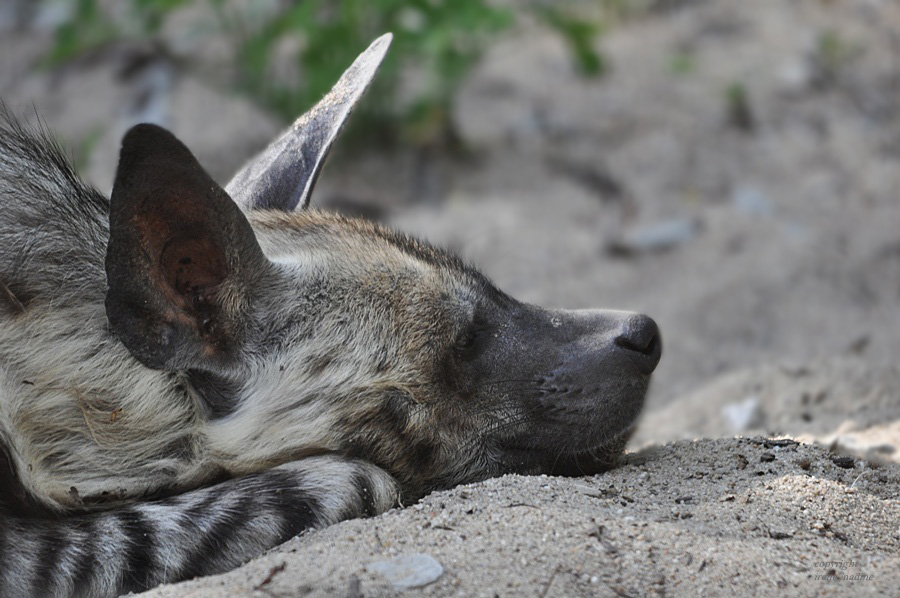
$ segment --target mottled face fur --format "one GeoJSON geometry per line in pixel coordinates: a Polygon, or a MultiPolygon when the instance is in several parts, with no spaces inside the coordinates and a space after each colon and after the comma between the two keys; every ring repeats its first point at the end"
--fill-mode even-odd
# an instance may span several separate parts
{"type": "Polygon", "coordinates": [[[328,451],[363,458],[392,473],[408,498],[432,489],[509,472],[591,473],[609,467],[623,446],[640,411],[650,375],[661,355],[656,325],[647,317],[622,312],[548,310],[520,303],[494,287],[484,276],[448,253],[367,222],[309,210],[247,209],[246,214],[206,175],[184,146],[163,129],[142,124],[126,136],[111,204],[107,312],[112,329],[137,359],[151,368],[185,372],[188,385],[200,404],[204,452],[233,474],[328,451]]]}

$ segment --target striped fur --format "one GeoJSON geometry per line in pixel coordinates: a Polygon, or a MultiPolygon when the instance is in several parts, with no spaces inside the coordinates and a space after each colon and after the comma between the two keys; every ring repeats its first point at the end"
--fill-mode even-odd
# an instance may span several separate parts
{"type": "Polygon", "coordinates": [[[369,464],[332,457],[315,457],[165,499],[135,503],[114,510],[76,514],[64,517],[50,515],[28,519],[3,515],[0,536],[0,596],[103,596],[143,590],[161,583],[227,570],[311,527],[324,526],[348,518],[377,514],[392,505],[395,498],[393,482],[369,464]]]}

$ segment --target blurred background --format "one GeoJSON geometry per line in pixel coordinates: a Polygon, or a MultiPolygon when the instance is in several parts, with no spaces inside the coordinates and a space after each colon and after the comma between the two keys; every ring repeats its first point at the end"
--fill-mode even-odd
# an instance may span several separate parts
{"type": "Polygon", "coordinates": [[[396,35],[389,59],[335,150],[313,197],[313,205],[372,218],[456,250],[521,300],[557,307],[605,307],[643,311],[658,319],[666,348],[634,446],[686,437],[763,433],[795,435],[876,460],[900,461],[900,58],[900,3],[895,0],[309,0],[0,0],[0,96],[22,119],[41,120],[67,146],[82,174],[104,192],[111,188],[121,134],[135,122],[156,122],[173,130],[223,184],[239,165],[324,94],[358,53],[384,31],[396,35]]]}

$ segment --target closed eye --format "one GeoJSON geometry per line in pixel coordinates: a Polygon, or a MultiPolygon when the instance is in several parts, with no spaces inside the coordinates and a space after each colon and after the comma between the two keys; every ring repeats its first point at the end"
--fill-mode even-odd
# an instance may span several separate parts
{"type": "Polygon", "coordinates": [[[487,322],[477,320],[461,333],[456,340],[454,344],[454,351],[459,358],[464,359],[471,359],[477,355],[483,347],[485,339],[489,338],[491,329],[487,322]]]}

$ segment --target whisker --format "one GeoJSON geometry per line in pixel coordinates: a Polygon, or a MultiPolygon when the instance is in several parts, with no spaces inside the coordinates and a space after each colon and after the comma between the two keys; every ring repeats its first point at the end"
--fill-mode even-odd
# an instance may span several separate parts
{"type": "Polygon", "coordinates": [[[6,284],[0,279],[0,289],[7,298],[12,305],[14,307],[21,313],[25,313],[26,309],[22,302],[21,302],[6,284]]]}

